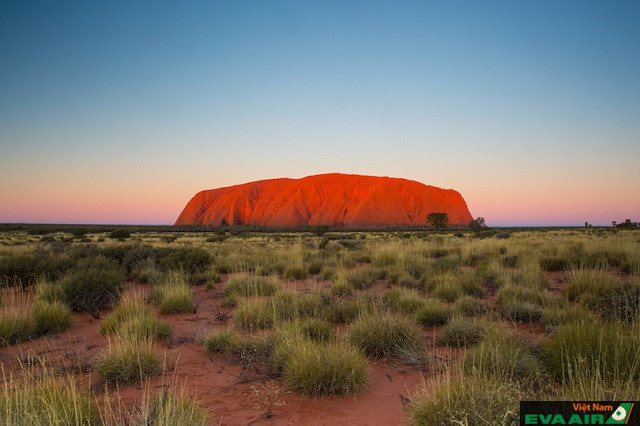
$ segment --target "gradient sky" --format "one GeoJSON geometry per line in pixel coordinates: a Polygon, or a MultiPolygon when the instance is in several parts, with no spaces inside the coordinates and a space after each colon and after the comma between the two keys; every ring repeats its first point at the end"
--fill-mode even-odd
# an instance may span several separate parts
{"type": "Polygon", "coordinates": [[[331,172],[401,177],[460,191],[474,217],[483,216],[489,225],[553,225],[610,224],[612,220],[640,220],[640,1],[414,1],[211,1],[207,2],[61,1],[0,1],[0,222],[171,224],[196,191],[275,177],[296,177],[331,172]]]}

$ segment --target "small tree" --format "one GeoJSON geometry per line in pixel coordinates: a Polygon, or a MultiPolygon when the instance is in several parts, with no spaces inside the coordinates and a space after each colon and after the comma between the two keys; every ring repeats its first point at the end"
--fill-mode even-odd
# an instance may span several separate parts
{"type": "Polygon", "coordinates": [[[487,226],[484,218],[483,217],[479,217],[469,222],[469,228],[472,230],[476,231],[481,230],[487,228],[487,226]]]}
{"type": "Polygon", "coordinates": [[[438,229],[442,228],[446,228],[449,222],[447,213],[439,212],[432,212],[427,215],[427,222],[433,226],[438,229]]]}

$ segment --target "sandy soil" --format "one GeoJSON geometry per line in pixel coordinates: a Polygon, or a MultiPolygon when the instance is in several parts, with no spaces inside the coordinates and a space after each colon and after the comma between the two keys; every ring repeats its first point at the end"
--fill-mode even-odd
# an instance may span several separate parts
{"type": "MultiPolygon", "coordinates": [[[[208,290],[203,286],[195,287],[196,309],[195,313],[159,316],[171,325],[173,335],[169,341],[156,343],[156,350],[165,360],[165,373],[149,381],[152,389],[185,387],[186,392],[201,401],[208,410],[213,424],[230,425],[269,424],[343,425],[393,425],[405,423],[406,417],[402,408],[435,373],[415,365],[397,364],[387,360],[370,360],[371,380],[367,390],[352,396],[337,398],[306,398],[294,393],[285,392],[280,396],[285,405],[275,408],[275,416],[270,419],[264,418],[251,386],[267,379],[268,367],[258,362],[248,364],[232,357],[212,356],[204,351],[203,342],[212,330],[228,328],[228,323],[217,320],[215,313],[219,308],[220,293],[228,277],[224,276],[223,282],[208,290]]],[[[0,362],[5,371],[16,371],[20,363],[26,364],[42,357],[62,374],[74,374],[99,394],[104,393],[104,383],[100,383],[94,371],[100,356],[106,352],[109,342],[97,332],[100,322],[87,314],[74,314],[74,324],[67,332],[34,340],[0,349],[0,362]]],[[[440,327],[425,328],[426,356],[442,365],[458,355],[458,350],[434,346],[440,327]]],[[[144,395],[143,385],[119,387],[122,403],[132,411],[144,395]]],[[[514,331],[528,339],[537,340],[544,337],[544,328],[539,324],[513,323],[514,331]]],[[[300,291],[330,287],[330,283],[318,281],[304,282],[287,282],[284,287],[300,291]]],[[[552,293],[559,295],[566,282],[565,272],[551,272],[546,274],[551,286],[552,293]]],[[[379,280],[367,291],[381,295],[388,287],[387,283],[379,280]]],[[[148,286],[132,284],[129,291],[147,292],[148,286]]]]}

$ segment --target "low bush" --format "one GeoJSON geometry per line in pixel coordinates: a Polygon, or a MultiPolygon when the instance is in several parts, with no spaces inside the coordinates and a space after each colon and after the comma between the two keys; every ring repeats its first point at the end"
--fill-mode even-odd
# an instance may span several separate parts
{"type": "Polygon", "coordinates": [[[453,314],[453,309],[447,304],[439,300],[433,299],[428,299],[424,305],[416,311],[416,318],[418,323],[424,326],[437,326],[446,324],[451,318],[453,314]]]}
{"type": "Polygon", "coordinates": [[[62,303],[56,301],[52,302],[47,302],[43,300],[39,300],[34,303],[31,312],[35,327],[35,333],[40,335],[48,333],[53,333],[63,331],[69,328],[73,324],[72,315],[70,309],[62,303]]]}
{"type": "Polygon", "coordinates": [[[376,357],[380,356],[399,357],[420,352],[422,349],[422,340],[420,328],[411,320],[406,317],[382,313],[365,316],[360,318],[353,323],[350,328],[348,339],[350,343],[359,348],[368,356],[376,357]]]}
{"type": "Polygon", "coordinates": [[[97,318],[101,315],[101,311],[116,303],[120,298],[125,286],[125,282],[123,274],[118,270],[89,269],[72,272],[63,278],[60,283],[66,304],[74,311],[84,311],[97,318]]]}

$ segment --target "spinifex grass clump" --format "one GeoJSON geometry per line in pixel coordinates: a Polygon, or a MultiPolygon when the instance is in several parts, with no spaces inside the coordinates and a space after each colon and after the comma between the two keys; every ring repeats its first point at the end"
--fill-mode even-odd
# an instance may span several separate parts
{"type": "Polygon", "coordinates": [[[452,346],[463,347],[477,344],[481,341],[485,330],[485,325],[476,321],[464,318],[453,318],[448,324],[444,326],[438,338],[438,343],[448,346],[452,346]]]}
{"type": "Polygon", "coordinates": [[[383,303],[397,312],[403,314],[414,314],[425,302],[423,297],[415,290],[404,288],[394,288],[394,289],[387,291],[382,298],[383,303]]]}
{"type": "Polygon", "coordinates": [[[282,286],[277,280],[259,277],[249,276],[240,276],[230,278],[223,290],[224,299],[235,300],[240,297],[265,296],[271,296],[282,290],[282,286]]]}
{"type": "Polygon", "coordinates": [[[511,381],[530,386],[541,379],[542,371],[541,363],[532,349],[521,340],[501,329],[493,329],[484,339],[481,344],[469,350],[463,355],[462,362],[463,371],[468,374],[477,374],[494,377],[498,379],[511,381]]]}
{"type": "Polygon", "coordinates": [[[549,294],[539,288],[508,284],[502,287],[497,294],[497,302],[501,309],[502,315],[507,319],[524,322],[529,322],[538,321],[542,318],[544,307],[551,304],[551,299],[549,294]]]}
{"type": "Polygon", "coordinates": [[[364,268],[359,268],[348,271],[344,273],[344,278],[348,284],[354,288],[359,290],[363,290],[368,288],[372,285],[376,278],[374,271],[364,268]]]}
{"type": "Polygon", "coordinates": [[[30,339],[34,332],[34,326],[29,315],[18,312],[11,312],[0,317],[0,347],[24,341],[30,339]]]}
{"type": "Polygon", "coordinates": [[[351,298],[338,300],[335,304],[331,305],[327,315],[329,320],[335,323],[350,323],[359,318],[373,312],[377,307],[375,302],[370,298],[365,297],[361,298],[351,298]]]}
{"type": "Polygon", "coordinates": [[[369,379],[369,369],[364,355],[357,349],[349,344],[342,342],[323,343],[311,340],[305,333],[305,325],[297,322],[286,324],[276,332],[273,352],[271,356],[271,363],[277,370],[282,372],[285,384],[291,389],[299,392],[306,396],[339,395],[347,395],[358,391],[365,387],[369,379]]]}
{"type": "Polygon", "coordinates": [[[171,334],[171,330],[168,324],[158,319],[153,311],[149,308],[141,297],[135,296],[124,300],[108,317],[102,321],[99,330],[102,335],[116,335],[123,339],[139,340],[160,339],[167,339],[171,334]]]}
{"type": "Polygon", "coordinates": [[[446,302],[453,302],[463,295],[462,285],[456,276],[451,273],[443,273],[432,276],[426,283],[426,286],[432,296],[437,298],[446,302]]]}
{"type": "Polygon", "coordinates": [[[444,425],[448,426],[471,425],[511,425],[518,424],[519,418],[519,401],[525,397],[516,384],[502,380],[479,375],[474,375],[456,378],[447,375],[444,382],[437,383],[429,387],[422,393],[414,398],[409,408],[409,424],[414,425],[444,425]]]}
{"type": "Polygon", "coordinates": [[[93,425],[106,424],[107,420],[102,414],[95,396],[89,392],[81,390],[73,376],[56,377],[52,371],[41,366],[33,367],[26,367],[22,366],[19,377],[13,377],[3,374],[3,383],[0,387],[0,424],[5,425],[93,425]]]}
{"type": "Polygon", "coordinates": [[[380,356],[401,357],[410,354],[416,354],[422,350],[421,332],[419,327],[410,319],[406,317],[384,313],[378,313],[361,317],[351,325],[349,335],[349,342],[363,350],[366,355],[375,357],[380,356]]]}
{"type": "Polygon", "coordinates": [[[233,323],[236,328],[247,331],[251,331],[271,328],[274,324],[276,320],[276,313],[271,303],[267,300],[259,298],[248,298],[241,301],[233,315],[233,323]]]}
{"type": "Polygon", "coordinates": [[[436,299],[428,299],[416,313],[416,318],[418,323],[424,326],[437,326],[446,324],[449,321],[453,314],[453,309],[448,304],[436,299]]]}
{"type": "Polygon", "coordinates": [[[545,362],[550,372],[568,388],[574,391],[580,389],[590,397],[605,399],[604,396],[629,395],[629,390],[635,389],[635,396],[640,386],[640,325],[636,322],[631,324],[619,322],[608,322],[596,325],[592,321],[574,322],[557,328],[550,341],[544,348],[543,353],[545,362]]]}
{"type": "Polygon", "coordinates": [[[103,380],[109,382],[120,382],[130,384],[138,382],[157,374],[161,371],[160,362],[154,353],[152,341],[120,340],[110,341],[109,347],[107,352],[98,363],[97,370],[98,376],[103,380]]]}
{"type": "Polygon", "coordinates": [[[207,413],[201,403],[191,396],[187,395],[183,386],[179,391],[171,391],[167,390],[153,394],[147,390],[140,412],[140,418],[138,424],[160,426],[186,425],[193,426],[205,426],[208,421],[207,413]]]}
{"type": "Polygon", "coordinates": [[[455,310],[461,315],[467,317],[476,317],[485,315],[489,309],[487,302],[470,296],[464,296],[457,301],[455,305],[455,310]]]}
{"type": "Polygon", "coordinates": [[[605,271],[599,270],[576,270],[571,273],[569,281],[563,292],[569,301],[575,301],[606,318],[614,318],[631,321],[637,317],[640,310],[640,282],[634,281],[624,283],[613,277],[605,271]]]}
{"type": "Polygon", "coordinates": [[[306,341],[295,349],[286,362],[284,370],[284,382],[290,388],[307,396],[338,395],[347,395],[359,391],[367,384],[369,377],[369,371],[366,360],[359,350],[346,343],[335,343],[323,344],[310,341],[306,341]]]}
{"type": "Polygon", "coordinates": [[[302,266],[293,265],[295,266],[290,266],[285,269],[283,273],[283,277],[288,280],[302,280],[307,279],[309,275],[306,269],[302,266]]]}
{"type": "Polygon", "coordinates": [[[38,300],[33,305],[31,312],[34,322],[36,334],[42,334],[59,332],[68,329],[71,325],[73,321],[70,309],[62,303],[57,301],[49,302],[38,300]]]}
{"type": "Polygon", "coordinates": [[[204,342],[205,350],[211,353],[220,353],[230,355],[230,354],[241,356],[247,354],[251,354],[258,358],[267,359],[271,353],[273,344],[273,340],[271,334],[260,334],[256,335],[246,334],[241,334],[232,330],[219,330],[211,333],[204,342]]]}
{"type": "Polygon", "coordinates": [[[194,295],[193,290],[189,285],[183,273],[174,272],[169,274],[161,284],[153,286],[149,294],[149,301],[158,307],[161,313],[165,314],[186,313],[193,312],[194,295]]]}

